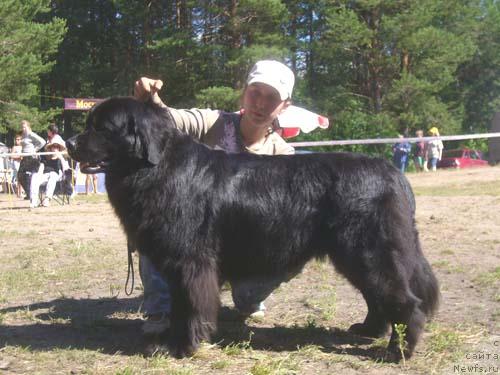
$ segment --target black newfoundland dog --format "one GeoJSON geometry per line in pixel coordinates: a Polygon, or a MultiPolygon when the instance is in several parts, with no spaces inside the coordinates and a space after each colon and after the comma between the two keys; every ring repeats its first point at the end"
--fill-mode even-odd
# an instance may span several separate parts
{"type": "Polygon", "coordinates": [[[105,170],[108,195],[130,241],[143,254],[149,257],[170,283],[172,292],[172,310],[168,346],[171,354],[180,357],[192,354],[202,340],[208,340],[215,329],[219,303],[219,288],[222,281],[259,276],[279,276],[298,271],[312,258],[329,257],[334,265],[362,294],[368,306],[368,313],[363,323],[354,324],[350,329],[356,334],[373,337],[383,336],[392,325],[392,334],[385,358],[394,361],[401,359],[399,336],[393,326],[404,323],[405,356],[411,356],[426,321],[437,307],[439,296],[438,283],[421,249],[415,222],[415,205],[413,193],[405,177],[385,160],[351,153],[304,154],[289,156],[260,156],[248,154],[230,154],[209,148],[174,128],[169,112],[151,103],[143,103],[128,97],[108,98],[89,113],[86,130],[67,141],[69,154],[89,173],[105,170]]]}

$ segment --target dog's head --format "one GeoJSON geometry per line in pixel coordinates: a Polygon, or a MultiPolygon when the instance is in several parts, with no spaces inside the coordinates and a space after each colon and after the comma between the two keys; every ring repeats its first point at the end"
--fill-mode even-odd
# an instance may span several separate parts
{"type": "Polygon", "coordinates": [[[168,112],[152,103],[145,103],[138,101],[131,97],[115,97],[106,100],[95,106],[88,115],[86,127],[83,133],[71,138],[66,142],[69,155],[75,160],[81,162],[81,170],[85,173],[94,173],[105,172],[114,162],[124,166],[132,162],[143,162],[150,165],[158,164],[164,147],[165,133],[172,123],[168,112]]]}

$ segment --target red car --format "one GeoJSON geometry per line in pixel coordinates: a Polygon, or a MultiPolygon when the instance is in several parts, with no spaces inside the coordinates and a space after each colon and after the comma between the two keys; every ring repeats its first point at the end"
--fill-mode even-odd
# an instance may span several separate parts
{"type": "Polygon", "coordinates": [[[462,168],[477,167],[488,166],[488,162],[484,160],[481,151],[480,151],[465,148],[463,149],[444,150],[442,158],[438,163],[437,167],[442,168],[462,168]]]}

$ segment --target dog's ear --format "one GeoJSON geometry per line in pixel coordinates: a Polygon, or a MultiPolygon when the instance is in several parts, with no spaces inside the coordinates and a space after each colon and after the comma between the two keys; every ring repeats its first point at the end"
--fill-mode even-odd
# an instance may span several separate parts
{"type": "Polygon", "coordinates": [[[136,116],[131,116],[129,120],[129,127],[133,128],[133,132],[139,139],[139,144],[134,144],[134,152],[153,165],[157,165],[160,161],[162,148],[160,142],[161,134],[158,133],[158,130],[150,120],[146,118],[142,118],[142,121],[137,121],[136,116]]]}

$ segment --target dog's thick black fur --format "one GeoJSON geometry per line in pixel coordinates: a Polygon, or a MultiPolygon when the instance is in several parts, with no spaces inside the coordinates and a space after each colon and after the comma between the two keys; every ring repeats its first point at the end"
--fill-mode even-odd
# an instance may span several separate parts
{"type": "Polygon", "coordinates": [[[415,224],[415,204],[413,194],[405,177],[385,160],[351,153],[328,153],[285,156],[259,156],[248,154],[231,154],[209,148],[174,128],[168,111],[151,104],[123,97],[108,99],[95,107],[89,114],[86,131],[68,141],[68,150],[73,158],[88,165],[87,170],[106,168],[106,186],[110,201],[120,219],[128,238],[136,245],[139,252],[149,257],[170,283],[172,294],[171,326],[168,345],[172,354],[179,357],[192,354],[202,340],[208,340],[215,327],[219,303],[219,287],[222,280],[244,279],[251,276],[283,275],[300,270],[312,258],[329,257],[334,265],[362,294],[368,306],[368,313],[363,323],[354,324],[350,330],[361,335],[377,337],[386,334],[389,327],[393,327],[387,354],[388,359],[397,361],[401,358],[395,324],[405,324],[406,356],[411,356],[426,321],[437,307],[439,296],[437,280],[422,253],[415,224]]]}

